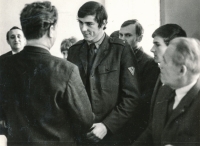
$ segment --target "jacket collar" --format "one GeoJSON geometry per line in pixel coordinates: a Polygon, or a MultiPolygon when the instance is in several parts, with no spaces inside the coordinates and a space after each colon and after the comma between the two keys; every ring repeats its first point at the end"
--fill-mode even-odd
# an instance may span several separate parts
{"type": "Polygon", "coordinates": [[[39,47],[33,46],[25,46],[23,50],[21,51],[24,52],[32,52],[36,53],[49,54],[50,56],[50,53],[47,49],[39,47]]]}
{"type": "MultiPolygon", "coordinates": [[[[92,69],[92,73],[93,72],[95,68],[99,65],[102,60],[106,55],[107,51],[110,48],[108,47],[109,35],[108,37],[105,33],[105,36],[101,44],[100,44],[98,52],[96,57],[95,58],[92,69]]],[[[88,61],[87,63],[88,53],[88,45],[86,41],[84,41],[82,47],[80,49],[80,59],[82,63],[85,73],[87,73],[88,61]]]]}

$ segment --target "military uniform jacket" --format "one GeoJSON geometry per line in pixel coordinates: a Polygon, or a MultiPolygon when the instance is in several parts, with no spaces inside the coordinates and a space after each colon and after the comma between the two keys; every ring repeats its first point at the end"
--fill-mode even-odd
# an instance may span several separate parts
{"type": "MultiPolygon", "coordinates": [[[[95,123],[99,122],[103,122],[112,133],[114,133],[124,125],[133,114],[138,104],[138,100],[140,96],[137,79],[137,75],[135,69],[136,62],[134,58],[132,58],[131,51],[130,47],[126,43],[119,39],[110,38],[106,35],[102,43],[99,48],[97,55],[94,61],[89,79],[91,87],[90,91],[91,93],[91,100],[92,109],[95,115],[95,123]]],[[[87,41],[83,40],[76,44],[71,47],[69,51],[68,60],[78,66],[83,83],[86,85],[87,67],[87,57],[88,47],[87,41]]]]}
{"type": "Polygon", "coordinates": [[[135,144],[132,145],[137,146],[163,146],[169,144],[176,146],[199,146],[200,144],[200,80],[197,81],[197,82],[189,91],[183,98],[176,108],[173,111],[170,117],[167,120],[167,106],[168,108],[170,94],[172,93],[172,89],[166,86],[165,85],[161,87],[157,95],[153,111],[153,116],[151,122],[146,130],[140,137],[135,144]]]}
{"type": "MultiPolygon", "coordinates": [[[[69,145],[75,145],[75,139],[74,128],[81,128],[77,130],[85,130],[84,133],[92,126],[93,120],[93,115],[90,103],[79,74],[78,68],[71,63],[63,59],[52,56],[51,55],[48,50],[41,48],[30,46],[26,46],[23,50],[15,55],[13,55],[0,62],[0,106],[4,108],[0,111],[0,115],[4,114],[7,125],[6,129],[7,133],[8,144],[13,145],[17,144],[27,145],[31,144],[42,145],[49,145],[53,144],[57,146],[62,144],[69,145]]],[[[0,129],[0,134],[5,134],[3,130],[2,126],[0,129]]]]}

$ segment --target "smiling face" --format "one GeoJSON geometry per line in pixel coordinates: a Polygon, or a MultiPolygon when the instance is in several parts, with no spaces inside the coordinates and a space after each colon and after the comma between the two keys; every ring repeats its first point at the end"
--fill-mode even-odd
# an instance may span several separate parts
{"type": "Polygon", "coordinates": [[[133,48],[135,48],[140,39],[138,38],[141,36],[137,36],[136,31],[136,29],[135,24],[130,24],[130,25],[123,27],[120,28],[119,34],[119,38],[123,40],[127,41],[128,44],[133,48]]]}
{"type": "Polygon", "coordinates": [[[25,44],[26,41],[25,40],[22,30],[17,29],[13,29],[12,31],[11,29],[8,35],[8,39],[7,41],[8,43],[11,47],[14,52],[20,52],[23,48],[25,44]]]}
{"type": "Polygon", "coordinates": [[[104,22],[100,28],[99,28],[98,24],[95,19],[95,15],[89,15],[87,16],[83,17],[85,18],[78,18],[79,26],[85,40],[91,43],[94,43],[98,41],[103,35],[104,31],[103,29],[105,25],[105,24],[104,22]]]}
{"type": "Polygon", "coordinates": [[[160,63],[167,48],[167,45],[165,43],[163,38],[159,36],[155,36],[153,40],[153,44],[154,44],[151,50],[152,53],[153,51],[154,56],[154,60],[156,63],[160,63]]]}

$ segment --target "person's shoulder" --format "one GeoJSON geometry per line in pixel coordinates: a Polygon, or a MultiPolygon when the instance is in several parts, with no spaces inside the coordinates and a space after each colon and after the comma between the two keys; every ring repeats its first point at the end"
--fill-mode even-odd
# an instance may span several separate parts
{"type": "Polygon", "coordinates": [[[109,37],[109,42],[112,44],[118,45],[125,46],[127,45],[126,41],[124,41],[118,38],[114,37],[109,37]]]}
{"type": "Polygon", "coordinates": [[[74,44],[69,48],[71,48],[83,45],[85,42],[85,40],[80,40],[74,44]]]}
{"type": "Polygon", "coordinates": [[[12,55],[12,51],[10,51],[0,56],[0,58],[4,58],[12,55]]]}

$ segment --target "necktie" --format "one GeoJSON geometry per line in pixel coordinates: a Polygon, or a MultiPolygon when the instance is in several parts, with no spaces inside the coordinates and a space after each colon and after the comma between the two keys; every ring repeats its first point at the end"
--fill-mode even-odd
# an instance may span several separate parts
{"type": "Polygon", "coordinates": [[[90,99],[91,99],[90,82],[89,77],[90,79],[90,74],[94,59],[96,55],[95,51],[95,47],[96,48],[94,43],[89,45],[88,56],[88,64],[87,73],[86,86],[86,90],[88,94],[89,98],[90,99]]]}
{"type": "Polygon", "coordinates": [[[175,89],[171,94],[169,99],[168,106],[168,113],[167,114],[168,120],[171,115],[173,111],[173,107],[175,99],[176,94],[175,91],[175,89]]]}
{"type": "Polygon", "coordinates": [[[89,69],[91,70],[96,54],[95,51],[96,47],[94,43],[92,44],[90,44],[89,49],[90,47],[89,52],[89,69]]]}

